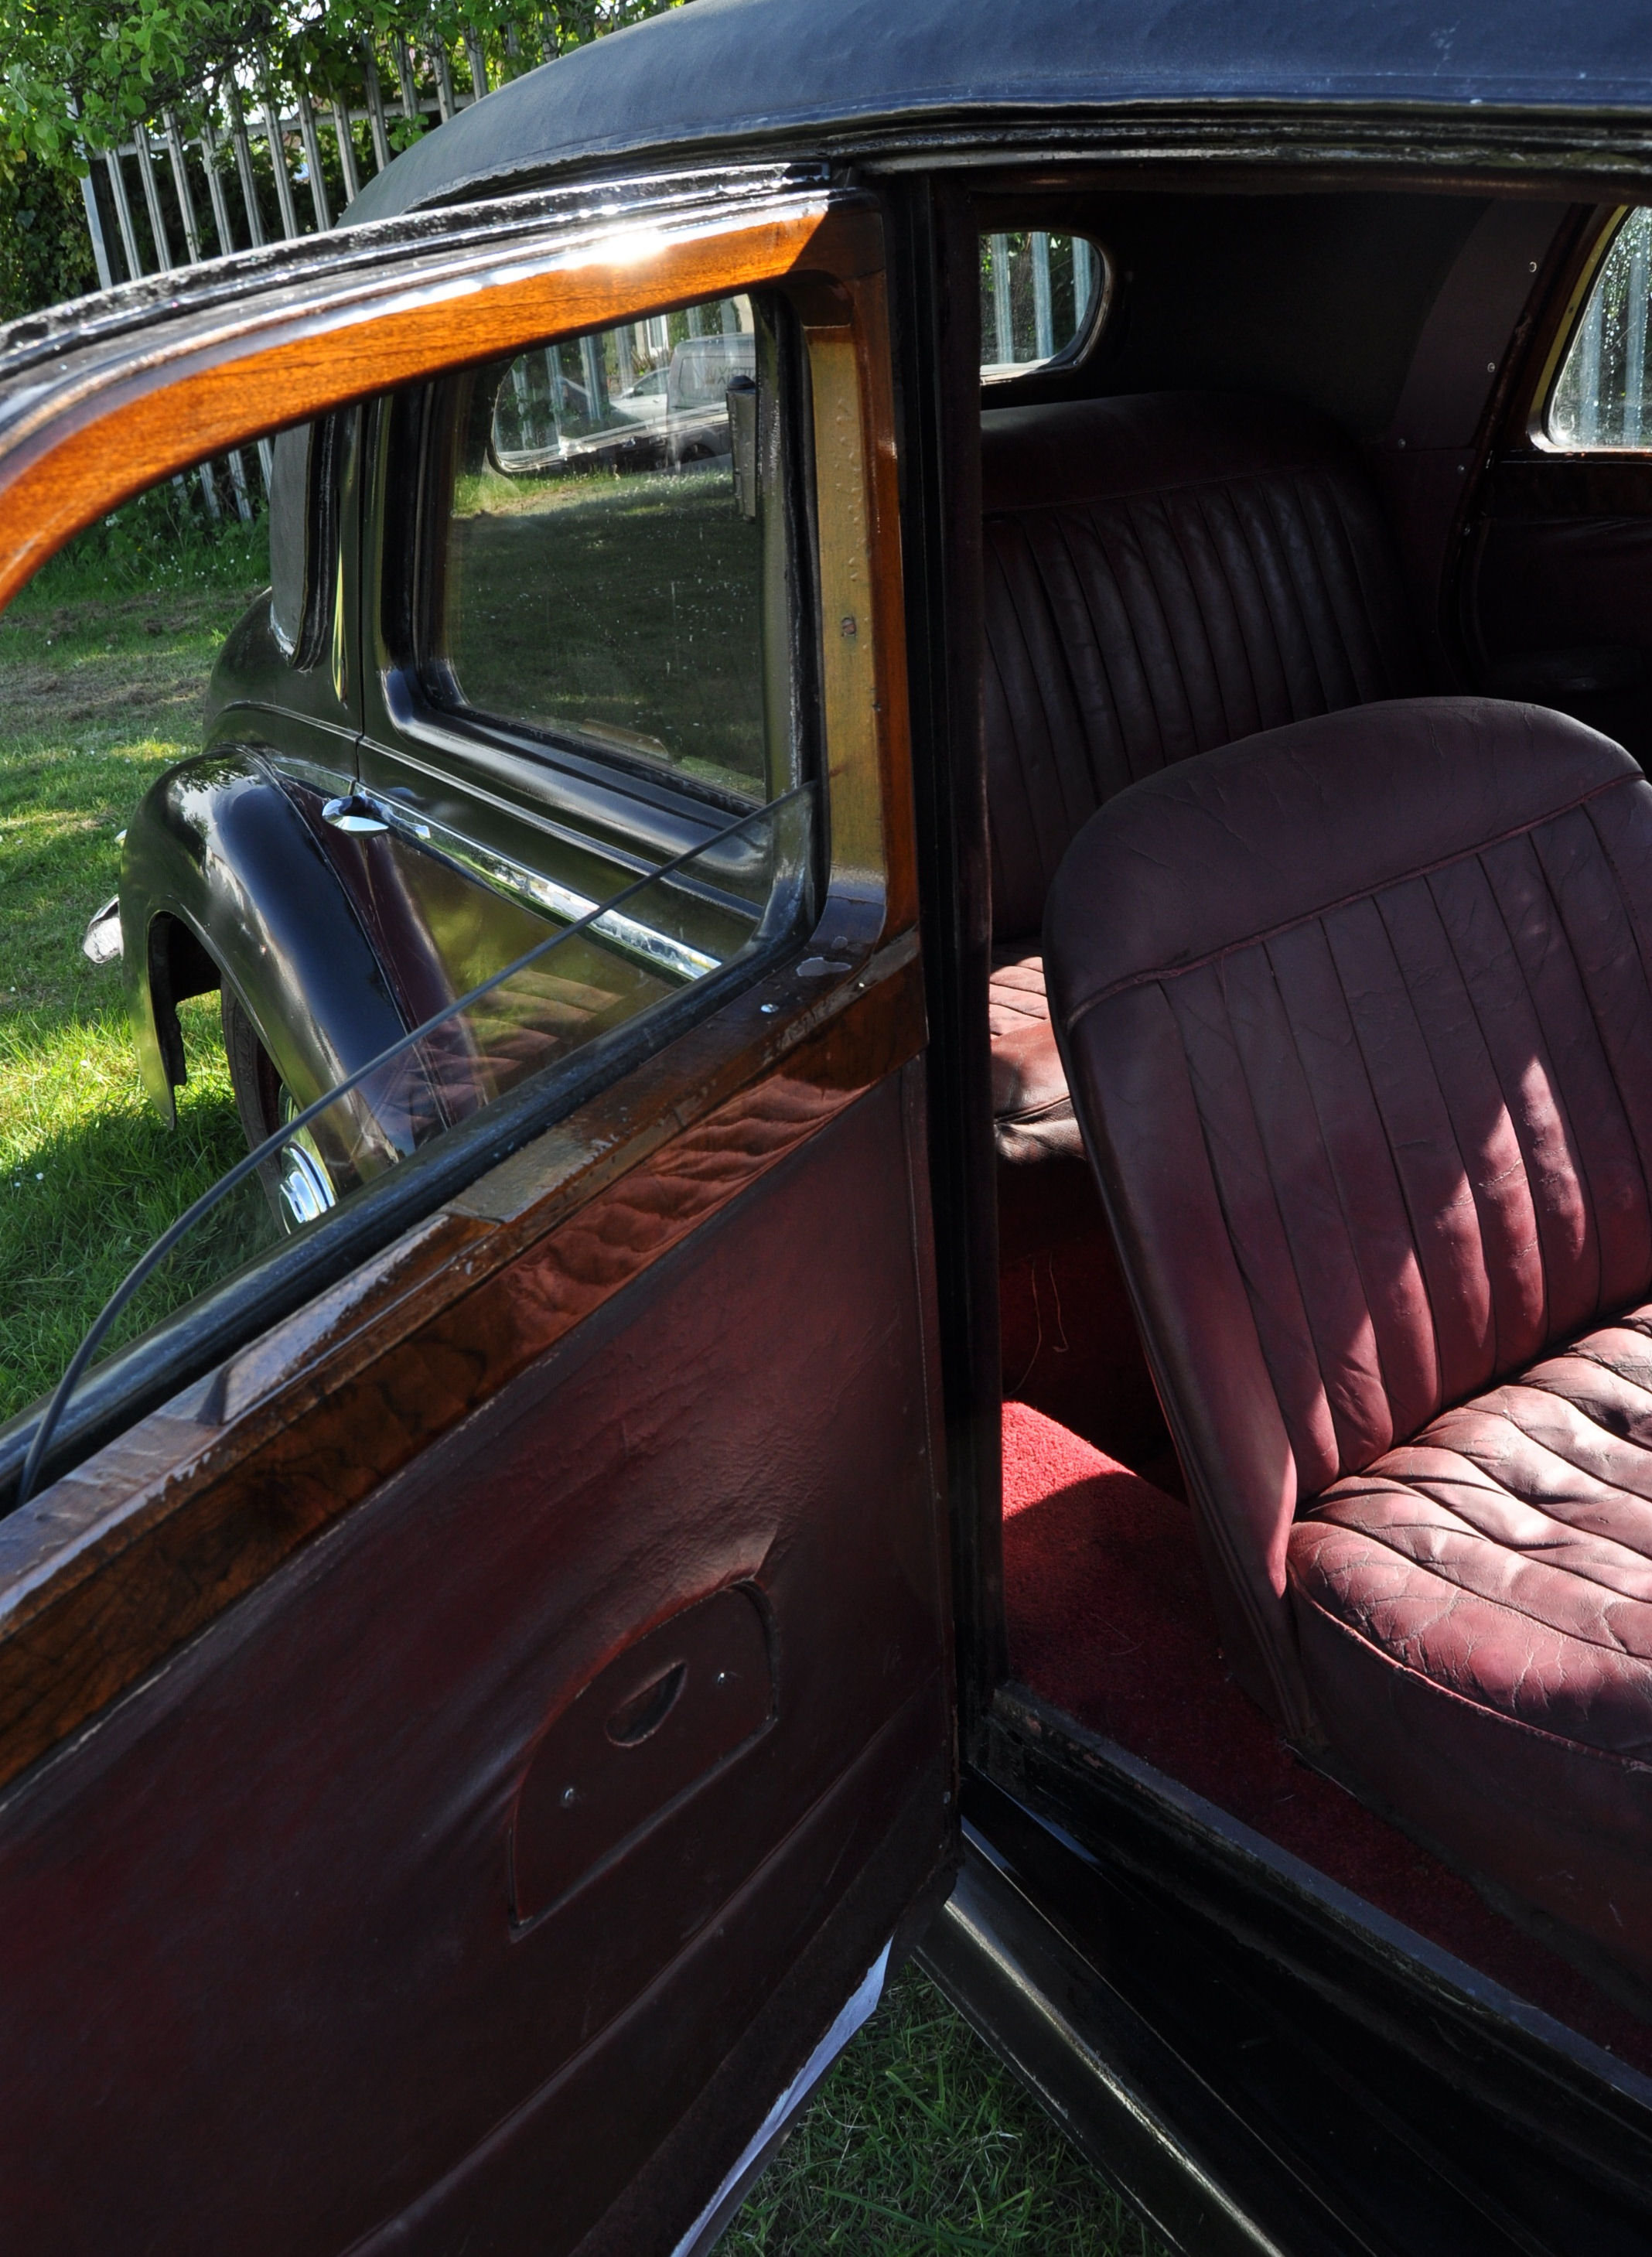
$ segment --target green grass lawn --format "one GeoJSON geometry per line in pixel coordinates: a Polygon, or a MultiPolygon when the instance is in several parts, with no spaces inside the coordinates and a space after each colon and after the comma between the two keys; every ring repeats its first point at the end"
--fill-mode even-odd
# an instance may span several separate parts
{"type": "MultiPolygon", "coordinates": [[[[175,571],[156,587],[131,589],[129,570],[95,570],[89,559],[65,556],[0,618],[0,1419],[14,1415],[54,1382],[90,1320],[147,1243],[244,1150],[218,1031],[215,998],[183,1007],[189,1083],[180,1093],[178,1130],[168,1131],[141,1090],[116,966],[89,964],[79,947],[87,921],[118,884],[119,837],[145,789],[163,767],[198,746],[202,690],[219,644],[255,588],[261,556],[236,546],[201,579],[175,571]]],[[[139,1328],[228,1265],[251,1217],[238,1206],[145,1295],[124,1331],[139,1328]]]]}
{"type": "MultiPolygon", "coordinates": [[[[217,648],[263,575],[255,544],[243,544],[201,566],[187,556],[160,571],[66,558],[0,618],[0,1419],[23,1408],[53,1381],[92,1316],[147,1242],[245,1150],[218,1035],[215,998],[183,1007],[190,1078],[170,1133],[142,1093],[116,967],[94,967],[80,952],[86,921],[116,888],[119,834],[153,775],[197,745],[202,690],[217,648]]],[[[1155,2257],[1156,2246],[921,1975],[908,1970],[834,2070],[724,2238],[729,2252],[791,2257],[823,2251],[1026,2253],[1026,2257],[1155,2257]]],[[[183,1298],[201,1273],[222,1274],[237,1253],[222,1236],[246,1226],[232,1216],[189,1273],[167,1281],[161,1298],[183,1298]]],[[[150,1298],[133,1322],[151,1321],[163,1304],[150,1298]]]]}
{"type": "Polygon", "coordinates": [[[920,1971],[911,1966],[892,1983],[879,2008],[832,2070],[779,2155],[729,2229],[721,2246],[732,2257],[808,2257],[822,2251],[883,2253],[883,2257],[921,2257],[921,2253],[1009,2253],[1011,2257],[1166,2257],[1166,2253],[920,1971]]]}

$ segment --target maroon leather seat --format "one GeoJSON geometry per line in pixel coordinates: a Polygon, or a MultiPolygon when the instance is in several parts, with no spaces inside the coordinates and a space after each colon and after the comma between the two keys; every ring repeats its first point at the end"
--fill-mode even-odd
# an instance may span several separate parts
{"type": "Polygon", "coordinates": [[[986,662],[985,712],[995,945],[991,997],[995,1115],[1000,1154],[1013,1163],[1081,1150],[1063,1070],[1049,1029],[1038,936],[1048,888],[1068,844],[1098,805],[1136,779],[1261,729],[1424,686],[1392,543],[1357,456],[1335,428],[1284,402],[1217,394],[1169,393],[992,411],[983,416],[986,662]]]}
{"type": "Polygon", "coordinates": [[[1045,930],[1055,1015],[1092,1160],[1196,1509],[1231,1663],[1304,1748],[1328,1750],[1366,1794],[1506,1895],[1652,1976],[1652,788],[1621,749],[1558,714],[1487,701],[1426,698],[1363,707],[1259,736],[1147,782],[1104,807],[1075,842],[1053,887],[1045,930]]]}

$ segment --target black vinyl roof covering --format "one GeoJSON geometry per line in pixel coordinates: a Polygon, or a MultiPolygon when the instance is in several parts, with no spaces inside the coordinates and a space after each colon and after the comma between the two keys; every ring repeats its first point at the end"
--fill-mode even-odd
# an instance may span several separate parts
{"type": "Polygon", "coordinates": [[[487,191],[574,166],[587,168],[680,151],[687,162],[712,147],[824,145],[899,131],[937,134],[1029,123],[1029,113],[1077,124],[1187,105],[1272,110],[1335,105],[1396,113],[1546,112],[1554,119],[1628,112],[1652,124],[1652,9],[1646,0],[690,0],[692,4],[590,43],[503,88],[413,146],[366,188],[349,212],[354,222],[487,191]]]}

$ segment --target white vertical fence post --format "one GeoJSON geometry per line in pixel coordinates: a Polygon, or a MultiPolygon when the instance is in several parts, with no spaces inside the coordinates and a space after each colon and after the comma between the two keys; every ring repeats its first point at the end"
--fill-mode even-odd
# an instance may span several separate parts
{"type": "Polygon", "coordinates": [[[1046,232],[1034,231],[1031,237],[1034,290],[1036,357],[1043,361],[1052,357],[1055,350],[1053,318],[1049,235],[1046,232]]]}
{"type": "Polygon", "coordinates": [[[286,159],[285,138],[279,110],[271,87],[266,67],[260,73],[261,106],[284,234],[287,239],[296,239],[300,234],[292,183],[286,159]]]}
{"type": "Polygon", "coordinates": [[[429,53],[436,88],[440,120],[444,123],[456,114],[458,105],[452,81],[449,60],[445,39],[434,35],[429,44],[429,53]]]}
{"type": "Polygon", "coordinates": [[[392,37],[392,51],[400,92],[403,117],[411,122],[416,122],[420,115],[410,51],[406,39],[399,33],[392,37]]]}
{"type": "Polygon", "coordinates": [[[990,239],[994,305],[995,357],[1000,364],[1013,364],[1014,357],[1010,253],[1008,236],[995,233],[990,239]]]}
{"type": "Polygon", "coordinates": [[[371,138],[376,170],[381,172],[390,164],[391,159],[378,56],[371,37],[364,37],[363,41],[364,59],[364,82],[371,138]]]}
{"type": "Polygon", "coordinates": [[[231,121],[231,131],[251,245],[255,248],[264,247],[266,240],[251,160],[251,146],[239,89],[232,77],[228,84],[228,100],[231,121]]]}
{"type": "Polygon", "coordinates": [[[1091,310],[1096,285],[1095,256],[1091,244],[1084,237],[1074,236],[1073,240],[1075,278],[1075,318],[1078,329],[1083,329],[1091,310]]]}
{"type": "Polygon", "coordinates": [[[316,129],[314,110],[307,88],[300,85],[297,90],[296,105],[301,139],[318,229],[324,232],[331,229],[332,216],[322,170],[319,137],[316,129]]]}
{"type": "Polygon", "coordinates": [[[202,253],[198,216],[187,173],[186,152],[175,113],[170,109],[164,113],[163,123],[175,191],[183,226],[187,251],[190,263],[200,262],[202,253]]]}
{"type": "Polygon", "coordinates": [[[127,193],[119,149],[111,149],[105,153],[105,162],[130,279],[135,280],[141,276],[143,270],[138,250],[131,206],[127,193]]]}
{"type": "Polygon", "coordinates": [[[81,175],[80,184],[100,287],[106,290],[113,287],[113,275],[94,180],[91,174],[89,156],[81,151],[88,169],[81,175]]]}
{"type": "Polygon", "coordinates": [[[1652,251],[1652,215],[1643,209],[1632,216],[1627,225],[1631,244],[1627,313],[1627,357],[1623,444],[1634,448],[1642,444],[1644,429],[1649,255],[1652,251]]]}
{"type": "Polygon", "coordinates": [[[201,139],[203,165],[217,237],[220,256],[237,248],[230,223],[219,159],[219,145],[210,118],[202,118],[201,139]]]}
{"type": "Polygon", "coordinates": [[[141,124],[135,130],[135,139],[140,179],[151,227],[158,271],[164,271],[174,265],[169,237],[160,204],[154,173],[154,152],[146,127],[141,124]]]}
{"type": "Polygon", "coordinates": [[[1602,371],[1605,315],[1605,294],[1598,279],[1585,323],[1579,400],[1579,437],[1584,445],[1592,446],[1599,442],[1602,421],[1600,393],[1602,371]]]}
{"type": "Polygon", "coordinates": [[[338,143],[342,174],[347,207],[359,193],[359,180],[349,103],[347,99],[335,95],[329,105],[338,143]]]}

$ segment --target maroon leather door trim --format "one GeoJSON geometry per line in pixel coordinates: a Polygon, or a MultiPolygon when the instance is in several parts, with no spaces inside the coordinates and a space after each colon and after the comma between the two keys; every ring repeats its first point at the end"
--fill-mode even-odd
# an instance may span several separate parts
{"type": "Polygon", "coordinates": [[[486,1176],[424,1226],[0,1524],[0,1783],[15,1777],[455,1425],[922,1047],[926,1030],[916,934],[907,933],[804,1008],[794,970],[785,965],[565,1123],[486,1176]]]}
{"type": "Polygon", "coordinates": [[[766,1610],[754,1585],[737,1584],[697,1601],[641,1635],[602,1669],[547,1725],[524,1782],[510,1828],[512,1921],[524,1933],[637,1846],[645,1832],[664,1822],[717,1771],[746,1752],[775,1719],[775,1688],[766,1610]]]}
{"type": "MultiPolygon", "coordinates": [[[[450,2179],[477,2238],[436,2225],[403,2246],[517,2250],[490,2157],[538,2203],[534,2248],[568,2250],[641,2169],[812,1938],[904,1826],[892,1889],[914,1892],[946,1852],[949,1621],[932,1383],[933,1291],[914,1206],[926,1192],[921,1066],[914,1064],[845,1107],[281,1567],[83,1736],[11,1788],[0,1815],[0,2169],[11,2235],[32,2254],[164,2246],[173,2257],[309,2257],[388,2229],[450,2179]],[[738,1586],[759,1595],[774,1672],[773,1721],[524,1932],[512,1925],[507,1841],[547,1726],[683,1608],[738,1586]]],[[[886,1936],[844,1933],[845,1995],[886,1936]]],[[[620,1678],[603,1724],[645,1686],[620,1678]]]]}

